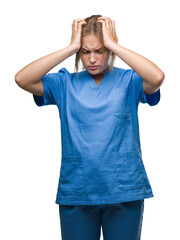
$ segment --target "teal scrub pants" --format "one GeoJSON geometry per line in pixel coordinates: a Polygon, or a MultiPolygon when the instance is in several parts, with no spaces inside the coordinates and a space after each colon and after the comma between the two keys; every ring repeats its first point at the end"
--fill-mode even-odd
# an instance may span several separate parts
{"type": "Polygon", "coordinates": [[[100,240],[101,230],[102,225],[103,240],[140,240],[141,236],[141,230],[143,217],[144,207],[144,199],[140,200],[121,203],[98,205],[59,205],[59,211],[61,230],[61,234],[62,240],[100,240]]]}

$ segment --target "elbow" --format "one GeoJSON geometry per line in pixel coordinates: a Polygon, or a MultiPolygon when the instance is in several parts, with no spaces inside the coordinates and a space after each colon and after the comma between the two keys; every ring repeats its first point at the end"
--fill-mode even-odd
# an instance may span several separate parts
{"type": "Polygon", "coordinates": [[[162,71],[157,77],[156,75],[156,80],[155,80],[153,85],[154,85],[153,89],[154,88],[153,92],[155,92],[160,88],[163,83],[165,78],[165,75],[162,71]]]}
{"type": "Polygon", "coordinates": [[[16,83],[19,87],[22,87],[22,79],[19,73],[16,73],[14,79],[16,83]]]}
{"type": "Polygon", "coordinates": [[[18,73],[16,73],[14,79],[16,83],[20,82],[20,77],[18,73]]]}
{"type": "Polygon", "coordinates": [[[165,74],[162,72],[156,77],[156,81],[155,84],[156,88],[159,88],[163,83],[165,78],[165,74]]]}
{"type": "Polygon", "coordinates": [[[161,75],[160,73],[157,79],[158,83],[161,85],[163,82],[165,78],[165,76],[164,72],[161,72],[161,75]]]}

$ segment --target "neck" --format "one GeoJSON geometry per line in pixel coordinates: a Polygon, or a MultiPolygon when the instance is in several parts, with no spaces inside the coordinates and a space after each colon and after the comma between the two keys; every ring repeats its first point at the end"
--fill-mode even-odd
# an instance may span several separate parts
{"type": "Polygon", "coordinates": [[[95,80],[102,80],[102,79],[107,72],[108,72],[110,68],[108,65],[107,68],[102,72],[96,75],[92,75],[92,76],[94,79],[95,80]]]}

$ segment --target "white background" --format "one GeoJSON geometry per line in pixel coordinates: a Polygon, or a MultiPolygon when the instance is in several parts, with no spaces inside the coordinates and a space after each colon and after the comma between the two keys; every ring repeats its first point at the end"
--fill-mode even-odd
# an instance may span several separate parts
{"type": "MultiPolygon", "coordinates": [[[[180,39],[179,28],[180,17],[178,1],[154,0],[149,1],[137,0],[116,1],[112,0],[108,2],[95,0],[87,1],[80,0],[72,1],[47,0],[11,1],[2,2],[0,7],[1,37],[0,51],[1,69],[1,92],[0,96],[1,110],[0,138],[1,142],[0,163],[0,239],[5,240],[16,239],[21,240],[40,239],[57,240],[61,238],[58,206],[55,201],[60,169],[61,149],[60,125],[58,109],[55,105],[39,107],[35,105],[32,94],[18,87],[14,80],[15,73],[34,60],[65,47],[70,44],[71,34],[71,25],[74,18],[85,18],[94,14],[100,14],[111,17],[115,21],[119,44],[144,56],[159,66],[164,72],[166,77],[161,89],[161,99],[158,105],[151,107],[147,104],[140,103],[139,108],[140,137],[144,163],[155,197],[145,200],[145,206],[142,231],[142,240],[180,239],[179,225],[180,203],[179,185],[180,181],[179,166],[180,157],[179,150],[180,123],[179,106],[179,89],[180,85],[179,72],[180,39]]],[[[66,67],[70,72],[74,71],[75,54],[54,68],[51,72],[56,72],[62,67],[66,67]]],[[[114,66],[126,68],[130,67],[117,58],[114,66]]]]}

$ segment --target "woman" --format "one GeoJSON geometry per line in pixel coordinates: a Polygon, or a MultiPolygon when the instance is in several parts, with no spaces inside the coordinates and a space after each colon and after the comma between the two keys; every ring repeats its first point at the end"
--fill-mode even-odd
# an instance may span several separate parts
{"type": "Polygon", "coordinates": [[[143,164],[140,143],[137,111],[139,102],[146,103],[153,107],[160,101],[160,87],[166,75],[151,61],[132,51],[119,45],[115,29],[115,22],[108,17],[97,15],[84,19],[77,19],[73,21],[71,43],[65,48],[45,56],[31,63],[18,72],[15,77],[16,83],[23,89],[32,93],[35,103],[39,106],[53,104],[57,105],[61,122],[62,154],[59,184],[57,192],[56,202],[59,206],[62,240],[100,240],[101,224],[104,240],[136,240],[140,239],[145,198],[153,197],[152,190],[143,164]],[[76,73],[69,73],[66,68],[61,68],[58,73],[47,73],[54,67],[76,52],[76,73]],[[113,67],[114,60],[116,55],[132,68],[126,70],[121,68],[113,67]],[[78,66],[80,59],[83,63],[84,71],[78,72],[78,66]]]}

